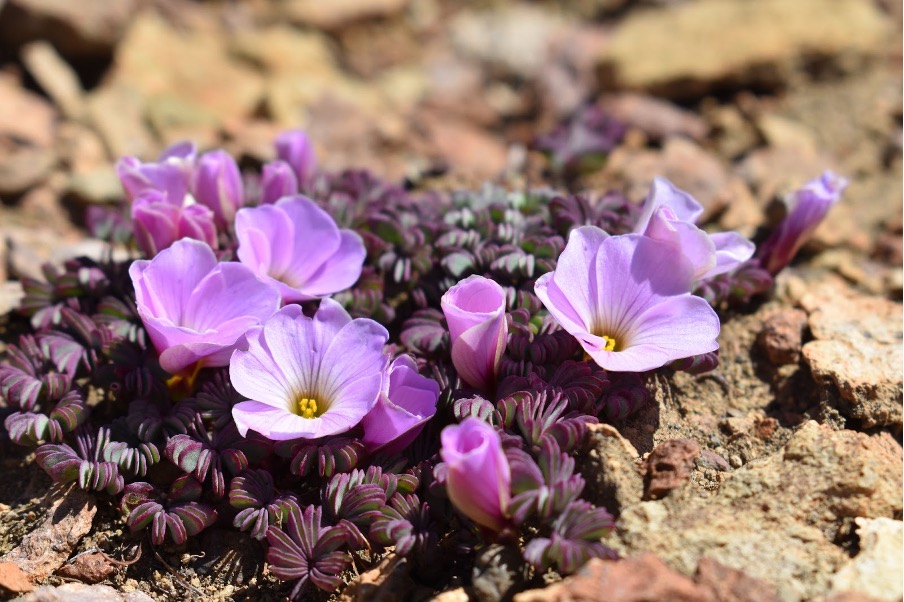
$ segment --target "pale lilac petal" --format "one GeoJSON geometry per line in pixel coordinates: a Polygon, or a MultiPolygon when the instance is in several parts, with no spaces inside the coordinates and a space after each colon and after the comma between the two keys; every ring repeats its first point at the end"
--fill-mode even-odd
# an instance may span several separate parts
{"type": "Polygon", "coordinates": [[[295,173],[299,183],[307,182],[315,173],[317,163],[313,145],[304,131],[300,130],[290,130],[277,135],[275,145],[278,157],[290,165],[295,173]]]}
{"type": "Polygon", "coordinates": [[[358,319],[350,322],[339,331],[323,352],[323,366],[320,372],[319,385],[323,394],[330,398],[339,397],[350,391],[356,380],[366,377],[379,386],[376,388],[374,397],[366,401],[372,406],[382,385],[382,378],[375,378],[372,370],[375,365],[381,372],[385,361],[383,354],[383,347],[390,336],[383,326],[369,319],[358,319]],[[355,357],[348,357],[349,349],[355,349],[355,357]]]}
{"type": "Polygon", "coordinates": [[[476,275],[472,275],[453,286],[444,294],[441,300],[442,309],[446,317],[452,339],[456,339],[466,330],[489,320],[497,318],[504,309],[505,303],[505,295],[500,286],[492,280],[476,275]]]}
{"type": "Polygon", "coordinates": [[[383,451],[390,454],[400,452],[416,438],[427,421],[435,415],[439,391],[438,382],[419,374],[414,360],[410,356],[404,355],[394,360],[384,377],[383,392],[379,397],[376,405],[364,418],[361,423],[364,430],[363,442],[369,452],[383,451]]]}
{"type": "Polygon", "coordinates": [[[719,318],[709,304],[701,298],[687,294],[674,297],[651,307],[635,321],[630,332],[626,334],[624,350],[612,352],[596,350],[587,352],[603,368],[617,372],[640,372],[657,368],[675,360],[714,351],[719,347],[717,339],[720,331],[719,318]]]}
{"type": "Polygon", "coordinates": [[[366,250],[361,236],[350,230],[340,230],[340,246],[305,282],[303,288],[306,294],[315,297],[323,296],[352,287],[357,281],[361,274],[363,264],[366,257],[366,250]]]}
{"type": "Polygon", "coordinates": [[[185,305],[184,321],[197,330],[222,329],[224,324],[236,318],[251,317],[255,323],[263,321],[279,309],[279,296],[275,294],[273,287],[262,281],[250,270],[242,264],[233,262],[222,262],[213,270],[195,287],[185,305]],[[216,299],[217,303],[211,303],[211,299],[216,299]]]}
{"type": "Polygon", "coordinates": [[[293,258],[294,247],[288,242],[295,238],[295,226],[284,212],[271,205],[252,208],[244,208],[238,211],[235,221],[236,236],[239,242],[237,254],[241,262],[247,265],[260,275],[279,280],[289,271],[293,258]]]}
{"type": "Polygon", "coordinates": [[[467,330],[452,342],[451,358],[457,372],[463,381],[471,386],[484,391],[489,390],[493,385],[498,365],[505,348],[507,333],[507,328],[501,328],[498,321],[487,321],[467,330]]]}
{"type": "Polygon", "coordinates": [[[675,251],[684,254],[693,267],[694,280],[701,278],[716,266],[716,251],[714,242],[707,233],[692,223],[678,220],[669,208],[661,207],[653,215],[644,235],[659,241],[671,244],[675,247],[675,251]]]}
{"type": "Polygon", "coordinates": [[[600,248],[610,236],[601,229],[591,226],[584,226],[571,231],[566,247],[560,255],[555,272],[555,288],[547,285],[546,294],[567,300],[566,304],[555,304],[560,313],[572,322],[582,324],[587,327],[594,323],[596,317],[594,308],[599,306],[600,288],[607,276],[606,272],[591,269],[600,248]]]}
{"type": "Polygon", "coordinates": [[[506,515],[511,496],[511,470],[501,446],[500,437],[493,427],[473,417],[468,417],[461,424],[449,426],[442,430],[440,455],[447,466],[446,491],[455,508],[475,522],[490,529],[500,530],[507,524],[506,515]]]}
{"type": "Polygon", "coordinates": [[[674,214],[676,219],[694,224],[703,212],[702,206],[688,193],[676,187],[667,179],[657,176],[653,181],[650,191],[645,202],[639,219],[633,232],[641,234],[645,232],[655,212],[661,207],[668,207],[674,214]]]}
{"type": "Polygon", "coordinates": [[[602,244],[596,258],[595,272],[601,275],[594,326],[590,331],[597,335],[619,336],[648,308],[670,297],[690,292],[693,281],[693,269],[690,263],[683,255],[676,253],[673,247],[644,236],[631,234],[607,239],[602,244]],[[598,327],[612,332],[594,332],[598,327]]]}
{"type": "MultiPolygon", "coordinates": [[[[535,293],[549,312],[564,329],[570,333],[574,334],[581,331],[586,331],[592,323],[592,315],[582,316],[556,284],[554,272],[549,272],[539,277],[535,284],[535,293]]],[[[582,307],[583,313],[589,313],[589,307],[582,307]]]]}
{"type": "Polygon", "coordinates": [[[286,282],[291,285],[299,286],[307,282],[316,271],[339,249],[341,241],[339,231],[333,218],[311,200],[301,195],[281,199],[275,206],[287,215],[290,222],[296,225],[292,244],[295,251],[292,264],[288,266],[286,282]]]}
{"type": "Polygon", "coordinates": [[[185,306],[189,296],[198,284],[218,264],[212,249],[203,242],[186,239],[174,244],[156,256],[153,261],[139,260],[132,263],[129,272],[136,289],[136,299],[138,303],[147,307],[152,315],[168,318],[176,323],[181,323],[185,306]]]}
{"type": "MultiPolygon", "coordinates": [[[[272,434],[274,430],[278,430],[280,425],[294,417],[302,421],[293,425],[310,436],[309,420],[302,419],[285,411],[257,401],[243,401],[235,405],[232,409],[232,415],[240,434],[245,437],[249,429],[265,435],[269,439],[280,440],[272,434]]],[[[281,440],[294,439],[305,435],[293,434],[281,440]]]]}
{"type": "Polygon", "coordinates": [[[749,239],[736,232],[723,232],[709,235],[716,248],[716,265],[703,276],[708,278],[731,271],[752,257],[756,247],[749,239]]]}

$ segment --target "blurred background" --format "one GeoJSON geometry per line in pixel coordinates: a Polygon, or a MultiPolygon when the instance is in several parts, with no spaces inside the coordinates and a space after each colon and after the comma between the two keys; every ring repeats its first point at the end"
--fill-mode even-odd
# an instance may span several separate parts
{"type": "Polygon", "coordinates": [[[322,168],[366,168],[383,178],[431,187],[478,186],[488,180],[510,187],[545,186],[602,192],[614,188],[642,200],[653,176],[662,174],[693,193],[720,227],[750,232],[765,221],[775,199],[830,167],[853,180],[844,204],[834,209],[815,242],[838,251],[829,257],[867,288],[900,290],[900,268],[879,277],[871,266],[901,264],[901,22],[901,3],[894,0],[577,0],[573,1],[333,0],[259,0],[206,2],[167,0],[0,0],[0,284],[0,314],[17,299],[18,277],[39,275],[43,260],[99,251],[78,223],[88,206],[118,202],[122,193],[112,165],[124,154],[151,160],[169,143],[189,137],[203,149],[225,147],[250,168],[273,157],[273,136],[285,128],[306,128],[315,143],[322,168]]]}

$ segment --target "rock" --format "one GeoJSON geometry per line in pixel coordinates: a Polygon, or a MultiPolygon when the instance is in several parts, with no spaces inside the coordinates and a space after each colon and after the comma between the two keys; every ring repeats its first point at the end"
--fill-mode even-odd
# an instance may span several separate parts
{"type": "Polygon", "coordinates": [[[109,157],[115,159],[124,156],[136,156],[149,160],[155,155],[154,150],[156,145],[144,121],[144,100],[139,90],[129,85],[106,85],[90,93],[87,100],[89,117],[96,131],[103,141],[109,157]]]}
{"type": "Polygon", "coordinates": [[[869,519],[855,518],[860,549],[857,555],[837,572],[832,579],[832,593],[853,592],[868,595],[878,600],[897,601],[904,597],[904,575],[902,553],[904,546],[904,535],[901,521],[884,518],[869,519]]]}
{"type": "Polygon", "coordinates": [[[633,93],[623,93],[605,97],[602,102],[603,108],[628,126],[642,130],[651,140],[660,140],[674,136],[684,136],[698,142],[704,139],[708,132],[709,128],[705,121],[697,114],[679,107],[665,100],[648,95],[633,93]]]}
{"type": "Polygon", "coordinates": [[[448,162],[453,170],[463,172],[478,178],[495,178],[506,169],[507,161],[507,150],[499,140],[482,129],[460,120],[444,118],[429,112],[424,117],[422,122],[427,134],[428,143],[436,155],[448,162]]]}
{"type": "Polygon", "coordinates": [[[113,167],[108,166],[93,171],[77,174],[73,174],[69,181],[67,189],[67,197],[79,203],[86,204],[113,203],[123,199],[124,193],[120,181],[113,167]]]}
{"type": "Polygon", "coordinates": [[[334,78],[338,72],[334,49],[326,35],[313,31],[303,31],[283,25],[276,25],[270,27],[240,32],[229,40],[229,48],[235,55],[258,65],[268,73],[276,75],[293,75],[303,79],[334,78]]]}
{"type": "Polygon", "coordinates": [[[630,198],[639,200],[645,198],[655,175],[667,178],[680,188],[690,193],[705,209],[700,221],[704,221],[730,204],[732,191],[729,186],[729,176],[725,167],[716,156],[689,140],[681,137],[673,137],[665,140],[662,150],[635,149],[622,146],[614,150],[608,158],[602,177],[611,188],[620,189],[630,198]]]}
{"type": "Polygon", "coordinates": [[[765,318],[762,330],[758,334],[757,343],[766,354],[772,364],[778,366],[799,363],[802,344],[803,331],[807,323],[807,314],[799,309],[783,308],[768,314],[765,318]]]}
{"type": "Polygon", "coordinates": [[[714,602],[780,602],[781,600],[774,588],[761,579],[754,578],[739,570],[730,568],[714,560],[704,557],[700,562],[694,577],[696,582],[711,593],[714,602]]]}
{"type": "Polygon", "coordinates": [[[477,554],[472,571],[471,589],[477,602],[500,602],[511,599],[514,592],[523,590],[526,582],[527,572],[527,566],[518,549],[511,546],[491,545],[486,547],[477,554]]]}
{"type": "MultiPolygon", "coordinates": [[[[14,562],[34,581],[39,581],[44,579],[60,567],[70,555],[80,539],[90,531],[97,508],[93,496],[73,485],[66,490],[58,487],[51,496],[52,502],[43,521],[24,537],[20,544],[0,558],[4,562],[14,562]]],[[[40,601],[45,598],[33,598],[40,601]]]]}
{"type": "Polygon", "coordinates": [[[0,591],[5,591],[17,593],[33,591],[34,587],[28,578],[16,564],[11,562],[0,562],[0,591]]]}
{"type": "Polygon", "coordinates": [[[408,7],[410,0],[334,0],[330,2],[322,2],[318,0],[287,0],[280,6],[282,15],[291,22],[311,26],[317,29],[330,30],[339,29],[353,22],[371,19],[382,19],[389,18],[401,12],[408,7]]]}
{"type": "Polygon", "coordinates": [[[376,567],[363,573],[351,582],[341,593],[339,597],[339,602],[405,602],[409,600],[425,598],[425,588],[416,584],[411,577],[410,561],[391,552],[379,562],[376,567]]]}
{"type": "Polygon", "coordinates": [[[783,601],[798,601],[827,593],[833,576],[848,560],[847,554],[832,542],[858,517],[874,518],[900,516],[902,500],[900,447],[886,433],[878,438],[847,430],[837,431],[809,420],[796,430],[780,451],[727,473],[719,489],[704,497],[694,488],[681,488],[662,500],[641,502],[623,509],[617,523],[616,540],[606,540],[626,556],[648,550],[682,573],[692,574],[704,556],[772,584],[783,601]]]}
{"type": "Polygon", "coordinates": [[[542,590],[530,590],[514,595],[514,602],[643,602],[666,600],[673,602],[715,602],[708,592],[694,583],[690,578],[672,570],[653,554],[644,554],[638,557],[615,561],[592,559],[575,575],[542,590]]]}
{"type": "Polygon", "coordinates": [[[197,29],[185,32],[177,31],[153,11],[144,11],[137,16],[117,49],[109,85],[131,88],[149,102],[168,103],[169,111],[177,113],[179,127],[193,126],[208,127],[232,119],[250,117],[259,105],[263,94],[263,79],[255,70],[228,55],[226,38],[216,31],[197,29]]]}
{"type": "Polygon", "coordinates": [[[22,61],[43,90],[53,99],[63,116],[72,120],[77,120],[83,118],[85,111],[84,93],[77,74],[67,62],[61,57],[53,46],[44,40],[30,43],[24,46],[21,51],[22,61]]]}
{"type": "Polygon", "coordinates": [[[99,552],[78,554],[73,561],[63,565],[56,574],[69,579],[75,579],[85,583],[98,583],[106,579],[115,573],[117,568],[103,553],[99,552]]]}
{"type": "Polygon", "coordinates": [[[582,453],[576,458],[576,471],[586,479],[586,495],[596,503],[603,506],[617,518],[622,509],[640,502],[643,491],[643,481],[637,463],[639,455],[634,446],[620,435],[618,430],[607,424],[596,424],[589,427],[590,433],[582,453]]]}
{"type": "Polygon", "coordinates": [[[61,162],[73,173],[88,173],[104,167],[110,167],[110,163],[103,140],[93,129],[72,121],[66,121],[59,125],[56,146],[60,155],[61,162]]]}
{"type": "Polygon", "coordinates": [[[650,454],[644,462],[645,477],[644,500],[659,499],[681,486],[687,481],[690,476],[696,459],[700,456],[701,450],[697,443],[688,439],[674,439],[658,445],[650,454]]]}
{"type": "Polygon", "coordinates": [[[787,118],[769,112],[765,112],[758,116],[757,125],[759,131],[769,146],[788,149],[809,156],[815,155],[818,150],[818,146],[815,135],[807,126],[787,118]]]}
{"type": "Polygon", "coordinates": [[[21,144],[33,147],[46,148],[52,146],[55,140],[55,131],[56,113],[52,106],[41,97],[24,89],[17,80],[0,72],[0,140],[11,138],[18,140],[21,144]]]}
{"type": "Polygon", "coordinates": [[[525,5],[514,5],[510,7],[487,11],[466,10],[459,13],[449,25],[452,44],[459,54],[467,58],[481,61],[493,68],[528,79],[535,79],[547,59],[550,43],[560,25],[549,11],[525,5]]]}
{"type": "Polygon", "coordinates": [[[892,34],[891,24],[875,5],[857,0],[832,0],[829,11],[823,0],[764,0],[752,3],[741,0],[702,0],[655,11],[638,11],[628,14],[615,31],[610,45],[601,58],[601,66],[607,74],[603,86],[645,90],[673,98],[687,98],[720,88],[756,85],[777,88],[786,78],[788,73],[802,62],[802,57],[840,60],[844,57],[865,57],[882,55],[892,34]]]}
{"type": "Polygon", "coordinates": [[[106,585],[89,585],[78,583],[70,583],[59,586],[44,586],[26,595],[16,598],[15,602],[154,602],[151,597],[139,591],[124,593],[117,592],[114,588],[106,585]]]}
{"type": "Polygon", "coordinates": [[[902,305],[883,298],[863,295],[847,287],[830,282],[806,295],[799,303],[809,314],[809,325],[815,339],[803,346],[803,356],[813,375],[814,379],[829,391],[837,391],[839,409],[845,416],[860,421],[864,428],[902,424],[902,382],[901,367],[904,356],[902,352],[902,305]]]}
{"type": "Polygon", "coordinates": [[[40,183],[48,176],[58,160],[55,154],[51,149],[41,148],[20,147],[16,145],[6,145],[0,139],[0,196],[17,195],[40,183]]]}
{"type": "Polygon", "coordinates": [[[50,43],[63,55],[71,57],[108,57],[141,4],[141,0],[118,0],[112,3],[105,0],[85,0],[75,3],[58,0],[9,0],[0,6],[0,39],[6,47],[16,47],[34,40],[44,40],[50,43]]]}
{"type": "Polygon", "coordinates": [[[8,281],[4,282],[0,282],[0,317],[18,308],[21,301],[24,296],[24,291],[21,282],[17,281],[8,281]]]}

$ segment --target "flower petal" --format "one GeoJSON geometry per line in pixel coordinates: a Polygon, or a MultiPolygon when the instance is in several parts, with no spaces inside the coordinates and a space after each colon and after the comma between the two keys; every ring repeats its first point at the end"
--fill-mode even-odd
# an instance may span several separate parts
{"type": "Polygon", "coordinates": [[[712,233],[710,237],[716,248],[716,265],[703,276],[709,278],[717,275],[731,271],[752,257],[756,247],[751,241],[737,232],[712,233]]]}

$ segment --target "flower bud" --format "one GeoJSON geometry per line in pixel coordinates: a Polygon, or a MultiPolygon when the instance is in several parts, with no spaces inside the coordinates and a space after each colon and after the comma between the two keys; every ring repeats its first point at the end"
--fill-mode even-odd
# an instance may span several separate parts
{"type": "Polygon", "coordinates": [[[298,191],[298,180],[293,170],[289,164],[282,160],[278,160],[266,164],[263,166],[260,184],[261,191],[260,196],[260,204],[273,204],[283,197],[295,195],[298,191]]]}
{"type": "Polygon", "coordinates": [[[200,158],[193,177],[192,187],[194,196],[199,203],[208,207],[213,211],[217,225],[221,227],[226,227],[232,223],[236,212],[244,203],[244,194],[242,177],[236,162],[229,154],[222,150],[218,150],[207,153],[200,158]]]}
{"type": "Polygon", "coordinates": [[[390,454],[400,452],[412,442],[420,432],[427,421],[435,415],[440,386],[434,380],[420,375],[413,359],[409,356],[403,355],[394,360],[388,368],[384,377],[383,389],[375,407],[364,418],[361,424],[364,430],[363,443],[370,452],[382,451],[390,454]]]}
{"type": "Polygon", "coordinates": [[[277,136],[275,143],[278,158],[289,164],[294,171],[299,185],[307,182],[315,172],[317,166],[313,146],[307,135],[302,130],[289,130],[277,136]]]}
{"type": "Polygon", "coordinates": [[[511,496],[511,470],[502,448],[500,437],[492,426],[474,417],[468,417],[461,424],[449,426],[442,430],[440,455],[447,466],[446,479],[446,490],[452,503],[458,511],[483,527],[498,531],[507,525],[507,511],[511,496]]]}
{"type": "Polygon", "coordinates": [[[452,360],[458,374],[465,383],[482,391],[491,391],[495,384],[495,380],[506,344],[508,329],[505,314],[506,297],[503,289],[494,281],[475,274],[456,284],[445,293],[441,300],[441,307],[448,325],[452,343],[452,360]]]}
{"type": "Polygon", "coordinates": [[[806,184],[794,194],[789,205],[789,213],[763,245],[758,255],[761,265],[773,276],[787,266],[825,217],[831,207],[840,200],[842,193],[850,182],[846,179],[828,170],[820,177],[806,184]]]}
{"type": "Polygon", "coordinates": [[[192,238],[206,243],[215,248],[217,235],[213,214],[209,208],[197,204],[184,207],[170,203],[163,192],[148,190],[134,200],[131,210],[135,240],[140,250],[148,257],[152,257],[182,238],[192,238]]]}

